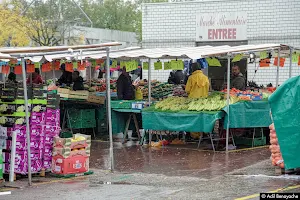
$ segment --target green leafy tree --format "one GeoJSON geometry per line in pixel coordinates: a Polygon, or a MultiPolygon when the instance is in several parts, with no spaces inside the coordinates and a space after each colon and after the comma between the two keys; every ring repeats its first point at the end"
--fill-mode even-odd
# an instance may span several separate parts
{"type": "Polygon", "coordinates": [[[8,5],[0,5],[0,19],[1,17],[0,24],[1,29],[0,34],[0,46],[25,46],[29,44],[30,43],[30,39],[26,34],[27,31],[31,31],[31,29],[26,29],[25,26],[28,22],[28,19],[20,16],[20,10],[17,8],[9,8],[8,5]]]}

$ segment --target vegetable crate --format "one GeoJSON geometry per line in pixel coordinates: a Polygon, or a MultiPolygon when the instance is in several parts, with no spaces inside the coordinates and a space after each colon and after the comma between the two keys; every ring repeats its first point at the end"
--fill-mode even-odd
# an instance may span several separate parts
{"type": "Polygon", "coordinates": [[[131,109],[132,107],[132,102],[134,101],[130,101],[122,100],[120,101],[111,101],[111,108],[114,109],[131,109]]]}
{"type": "Polygon", "coordinates": [[[99,96],[89,95],[87,101],[90,102],[98,104],[105,104],[105,97],[101,96],[99,96]]]}
{"type": "Polygon", "coordinates": [[[0,148],[0,180],[4,179],[3,178],[3,168],[4,164],[3,163],[2,151],[0,148]]]}
{"type": "Polygon", "coordinates": [[[90,121],[95,119],[95,109],[69,109],[68,111],[69,119],[73,121],[82,120],[90,121]]]}
{"type": "Polygon", "coordinates": [[[240,137],[234,137],[234,140],[237,145],[241,145],[252,146],[252,141],[253,143],[253,147],[262,146],[266,145],[266,138],[265,136],[263,137],[256,138],[252,139],[254,138],[240,137]]]}
{"type": "Polygon", "coordinates": [[[77,120],[71,121],[73,120],[68,121],[68,125],[69,127],[74,129],[89,128],[95,128],[96,126],[96,120],[94,119],[92,120],[77,120]]]}
{"type": "Polygon", "coordinates": [[[80,128],[92,128],[96,127],[95,110],[96,109],[72,109],[68,110],[68,126],[71,128],[79,129],[80,128]]]}

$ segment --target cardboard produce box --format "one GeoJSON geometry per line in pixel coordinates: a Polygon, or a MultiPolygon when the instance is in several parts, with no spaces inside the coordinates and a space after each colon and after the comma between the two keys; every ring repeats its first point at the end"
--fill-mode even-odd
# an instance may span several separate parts
{"type": "Polygon", "coordinates": [[[59,147],[63,148],[78,149],[83,148],[90,147],[91,143],[91,136],[87,135],[79,134],[74,134],[73,138],[61,138],[57,136],[54,137],[54,142],[53,147],[59,147]],[[86,138],[83,140],[76,140],[76,138],[86,138]]]}
{"type": "Polygon", "coordinates": [[[52,164],[51,168],[52,173],[57,174],[65,175],[68,174],[73,174],[84,173],[88,171],[89,171],[89,157],[81,156],[82,155],[77,155],[77,156],[66,158],[61,157],[63,156],[54,156],[52,159],[52,164]]]}
{"type": "Polygon", "coordinates": [[[72,157],[79,155],[87,157],[91,156],[90,155],[90,147],[83,148],[79,149],[77,149],[71,150],[73,149],[66,147],[67,148],[55,147],[53,149],[53,156],[55,156],[59,155],[65,158],[72,157]]]}

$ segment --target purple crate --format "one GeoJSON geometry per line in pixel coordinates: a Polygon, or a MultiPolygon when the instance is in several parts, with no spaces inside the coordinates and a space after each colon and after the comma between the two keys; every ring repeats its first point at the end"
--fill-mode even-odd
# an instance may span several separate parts
{"type": "Polygon", "coordinates": [[[30,124],[33,125],[43,125],[45,122],[45,112],[40,112],[42,113],[36,112],[32,112],[31,115],[30,120],[30,124]]]}
{"type": "MultiPolygon", "coordinates": [[[[26,144],[25,140],[24,142],[22,141],[16,141],[16,151],[25,151],[27,147],[26,144]]],[[[12,141],[10,140],[5,141],[7,142],[7,149],[11,149],[12,143],[12,141]]]]}
{"type": "Polygon", "coordinates": [[[33,125],[29,128],[31,129],[30,135],[31,133],[31,137],[38,136],[44,136],[44,130],[42,125],[33,125]]]}
{"type": "MultiPolygon", "coordinates": [[[[23,174],[23,175],[27,174],[28,170],[27,171],[28,167],[27,169],[27,163],[23,165],[15,165],[14,168],[14,172],[18,174],[23,174]]],[[[4,167],[5,173],[9,173],[10,171],[10,164],[4,164],[4,167]]]]}
{"type": "Polygon", "coordinates": [[[44,145],[44,144],[43,140],[32,140],[30,143],[30,148],[33,149],[37,149],[35,150],[42,149],[43,149],[44,145]]]}
{"type": "Polygon", "coordinates": [[[60,126],[56,126],[46,125],[44,127],[44,131],[47,132],[56,132],[61,130],[60,126]]]}
{"type": "Polygon", "coordinates": [[[18,137],[22,138],[26,137],[26,126],[24,125],[16,125],[13,127],[13,131],[15,131],[18,139],[18,137]]]}
{"type": "Polygon", "coordinates": [[[43,168],[46,169],[51,169],[52,162],[52,158],[51,160],[44,160],[43,163],[43,168]]]}
{"type": "Polygon", "coordinates": [[[52,138],[56,136],[59,136],[60,132],[60,130],[55,130],[57,131],[49,132],[51,131],[46,131],[45,133],[45,137],[48,137],[46,136],[51,137],[52,137],[52,138]]]}
{"type": "MultiPolygon", "coordinates": [[[[27,152],[25,151],[16,151],[15,158],[15,165],[25,164],[23,163],[27,162],[27,152]]],[[[7,152],[5,152],[4,155],[4,162],[9,163],[11,158],[11,154],[7,152]]]]}
{"type": "Polygon", "coordinates": [[[44,138],[44,142],[46,146],[46,143],[48,145],[52,145],[53,143],[53,138],[55,137],[51,136],[50,136],[46,134],[44,138]]]}
{"type": "Polygon", "coordinates": [[[59,109],[55,109],[47,108],[46,112],[46,116],[47,118],[51,118],[60,119],[60,110],[59,109]]]}
{"type": "Polygon", "coordinates": [[[56,120],[52,121],[50,120],[46,120],[45,124],[51,126],[55,126],[59,127],[60,125],[60,120],[56,120]]]}

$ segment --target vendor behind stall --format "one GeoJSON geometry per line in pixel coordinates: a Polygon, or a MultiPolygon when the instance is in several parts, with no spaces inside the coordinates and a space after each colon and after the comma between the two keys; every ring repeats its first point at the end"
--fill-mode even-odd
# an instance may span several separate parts
{"type": "Polygon", "coordinates": [[[29,76],[27,80],[27,84],[31,84],[29,83],[36,84],[42,84],[43,82],[42,78],[40,74],[40,70],[37,68],[34,70],[36,71],[29,75],[29,76]]]}
{"type": "Polygon", "coordinates": [[[73,89],[75,91],[80,90],[84,90],[84,86],[83,82],[84,83],[83,79],[80,75],[79,71],[75,71],[72,73],[73,89]]]}
{"type": "Polygon", "coordinates": [[[208,96],[209,86],[209,81],[207,76],[203,74],[203,73],[200,68],[199,63],[193,63],[192,66],[192,73],[188,79],[185,90],[188,94],[189,96],[187,97],[192,98],[197,98],[206,97],[208,96]]]}
{"type": "Polygon", "coordinates": [[[123,67],[122,70],[122,72],[117,81],[117,91],[118,99],[121,100],[134,100],[135,98],[135,89],[132,83],[131,77],[130,77],[128,72],[126,72],[126,67],[123,67]]]}
{"type": "Polygon", "coordinates": [[[62,64],[60,68],[62,72],[62,74],[60,78],[58,80],[58,84],[61,85],[65,85],[70,86],[70,85],[72,82],[72,72],[69,72],[65,70],[65,64],[62,64]]]}
{"type": "Polygon", "coordinates": [[[9,73],[7,83],[10,84],[14,84],[18,83],[16,80],[16,74],[14,72],[10,72],[10,75],[9,73]]]}
{"type": "Polygon", "coordinates": [[[236,65],[232,67],[232,75],[231,84],[231,88],[235,88],[239,90],[245,90],[245,83],[246,85],[245,79],[243,75],[240,71],[240,70],[239,66],[236,65]]]}
{"type": "Polygon", "coordinates": [[[184,83],[185,76],[184,75],[183,71],[181,70],[174,70],[172,71],[171,71],[168,79],[168,83],[171,84],[180,84],[184,83]]]}

